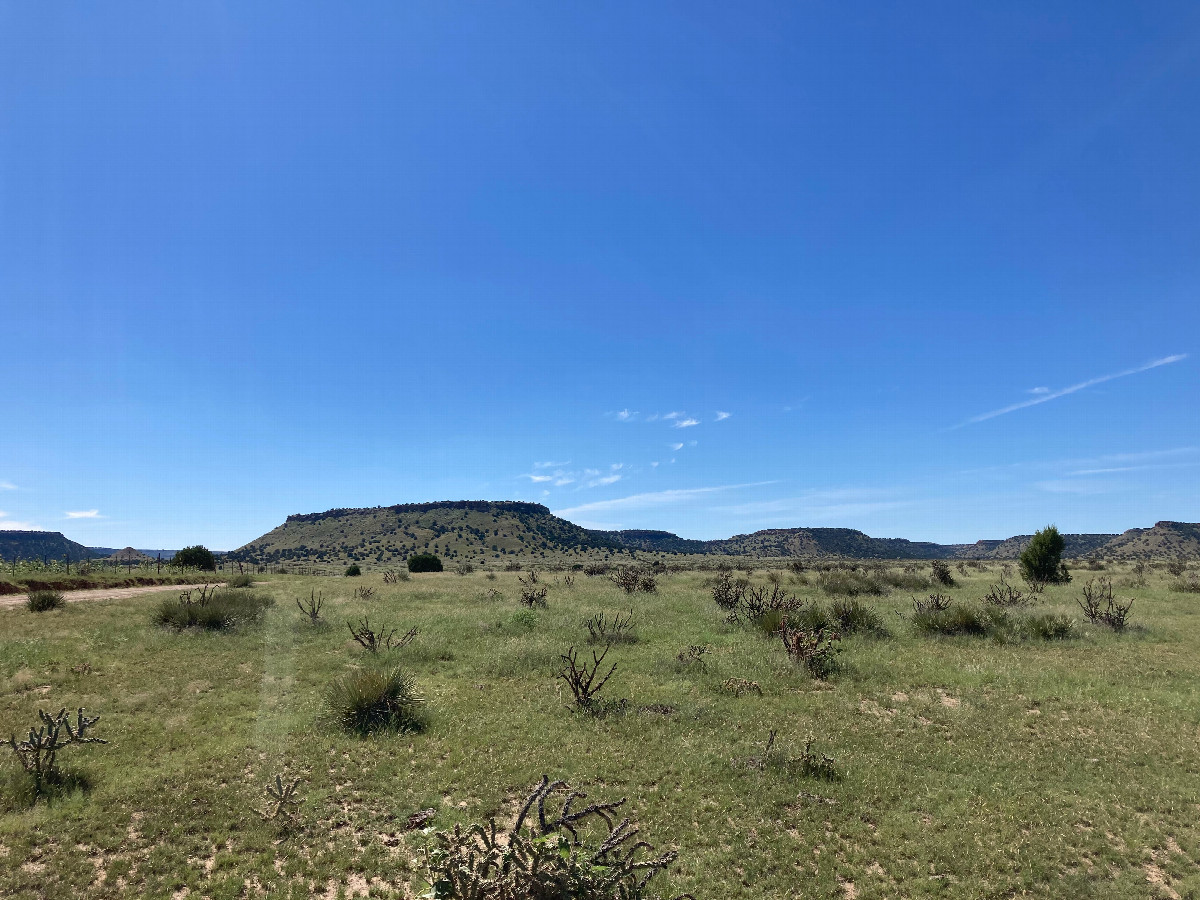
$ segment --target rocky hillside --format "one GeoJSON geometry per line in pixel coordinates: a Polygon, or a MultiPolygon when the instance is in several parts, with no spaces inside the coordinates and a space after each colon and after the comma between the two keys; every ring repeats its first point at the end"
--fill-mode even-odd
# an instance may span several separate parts
{"type": "MultiPolygon", "coordinates": [[[[357,509],[336,509],[321,513],[291,515],[282,525],[230,554],[235,559],[263,564],[283,563],[336,565],[355,562],[384,566],[401,565],[413,552],[434,552],[448,561],[495,565],[510,561],[579,560],[629,553],[766,557],[844,557],[862,559],[1015,559],[1031,539],[1029,535],[965,544],[940,544],[895,538],[875,538],[855,529],[837,528],[770,529],[719,540],[687,540],[667,531],[645,530],[602,531],[585,529],[554,515],[543,505],[510,501],[455,501],[357,509]]],[[[1200,525],[1162,522],[1150,529],[1134,529],[1122,535],[1096,534],[1064,534],[1067,557],[1104,556],[1200,556],[1200,525]]]]}
{"type": "Polygon", "coordinates": [[[35,531],[0,530],[0,558],[10,563],[13,559],[30,560],[55,560],[60,561],[68,557],[74,562],[96,556],[89,548],[68,539],[61,532],[35,531]]]}
{"type": "Polygon", "coordinates": [[[511,501],[453,501],[358,509],[336,509],[321,513],[292,515],[279,527],[229,554],[234,559],[260,563],[299,562],[334,564],[357,562],[384,565],[400,565],[413,553],[432,552],[447,560],[496,563],[512,558],[522,559],[593,555],[597,552],[622,551],[621,545],[597,532],[592,532],[551,514],[544,505],[511,501]]]}
{"type": "Polygon", "coordinates": [[[1116,537],[1103,547],[1103,555],[1120,558],[1173,557],[1200,559],[1200,524],[1165,521],[1160,521],[1151,528],[1141,529],[1131,529],[1116,537]]]}

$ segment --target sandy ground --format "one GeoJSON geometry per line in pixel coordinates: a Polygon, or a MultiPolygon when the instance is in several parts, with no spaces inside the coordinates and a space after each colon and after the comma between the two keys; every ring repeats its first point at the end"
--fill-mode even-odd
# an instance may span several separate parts
{"type": "MultiPolygon", "coordinates": [[[[123,599],[151,593],[179,592],[203,586],[199,584],[191,585],[162,585],[135,587],[94,589],[70,591],[63,591],[64,598],[69,602],[97,601],[111,599],[123,599]]],[[[27,599],[27,594],[0,595],[0,609],[9,609],[24,605],[27,599]]]]}

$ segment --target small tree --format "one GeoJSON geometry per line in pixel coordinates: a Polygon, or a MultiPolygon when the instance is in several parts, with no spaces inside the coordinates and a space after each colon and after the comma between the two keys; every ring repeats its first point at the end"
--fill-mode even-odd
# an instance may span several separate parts
{"type": "Polygon", "coordinates": [[[345,577],[354,577],[361,576],[361,569],[357,563],[352,563],[344,572],[345,577]]]}
{"type": "Polygon", "coordinates": [[[1065,542],[1055,525],[1049,525],[1034,535],[1020,556],[1019,561],[1023,577],[1032,582],[1063,583],[1070,581],[1070,576],[1062,560],[1065,542]]]}
{"type": "Polygon", "coordinates": [[[184,548],[176,553],[172,561],[176,565],[183,568],[194,568],[207,571],[214,571],[216,567],[216,559],[214,554],[202,545],[195,545],[184,548]]]}
{"type": "Polygon", "coordinates": [[[422,553],[410,556],[407,561],[408,570],[415,573],[424,572],[443,572],[443,561],[437,556],[431,553],[422,553]]]}

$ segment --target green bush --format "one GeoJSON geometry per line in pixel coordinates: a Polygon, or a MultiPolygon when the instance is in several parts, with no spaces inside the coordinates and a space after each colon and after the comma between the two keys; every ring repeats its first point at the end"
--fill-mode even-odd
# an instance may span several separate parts
{"type": "Polygon", "coordinates": [[[355,563],[350,565],[344,572],[344,577],[356,577],[361,576],[362,572],[358,564],[355,563]]]}
{"type": "Polygon", "coordinates": [[[882,618],[876,609],[854,598],[835,600],[831,605],[830,613],[836,629],[843,635],[862,633],[881,635],[886,634],[882,618]]]}
{"type": "Polygon", "coordinates": [[[398,666],[387,668],[370,667],[349,672],[337,679],[330,687],[327,697],[328,708],[337,725],[347,731],[363,735],[380,731],[414,732],[423,730],[427,725],[424,699],[417,696],[415,680],[398,666]]]}
{"type": "Polygon", "coordinates": [[[178,600],[164,599],[153,613],[152,622],[157,625],[178,629],[197,628],[208,630],[225,630],[257,621],[273,603],[272,598],[244,590],[223,589],[207,594],[202,593],[198,599],[193,599],[192,592],[187,592],[178,600]]]}
{"type": "Polygon", "coordinates": [[[1049,525],[1036,533],[1022,552],[1019,559],[1020,567],[1023,577],[1031,582],[1054,583],[1065,583],[1070,581],[1070,576],[1062,560],[1062,555],[1065,545],[1065,540],[1054,525],[1049,525]]]}
{"type": "Polygon", "coordinates": [[[443,563],[439,557],[430,553],[422,553],[410,556],[407,561],[407,566],[409,571],[414,573],[427,572],[443,572],[443,563]]]}
{"type": "Polygon", "coordinates": [[[252,576],[248,574],[240,574],[232,577],[227,583],[227,586],[231,588],[247,588],[252,586],[253,582],[252,576]]]}
{"type": "Polygon", "coordinates": [[[29,592],[26,604],[28,610],[34,612],[42,612],[65,607],[66,600],[62,593],[56,590],[36,590],[29,592]]]}
{"type": "Polygon", "coordinates": [[[888,592],[888,585],[877,577],[854,571],[837,569],[821,573],[820,586],[826,594],[835,595],[854,596],[866,594],[873,595],[882,595],[888,592]]]}
{"type": "Polygon", "coordinates": [[[1042,614],[1029,617],[1024,624],[1026,633],[1031,637],[1047,640],[1062,640],[1074,636],[1075,630],[1075,621],[1069,616],[1058,614],[1042,614]]]}
{"type": "Polygon", "coordinates": [[[216,559],[212,551],[201,545],[195,545],[184,548],[176,553],[171,561],[172,565],[184,568],[192,568],[213,572],[216,568],[216,559]]]}
{"type": "Polygon", "coordinates": [[[991,632],[990,620],[981,609],[967,605],[954,605],[949,608],[937,610],[932,609],[915,612],[912,618],[913,626],[919,631],[929,634],[952,635],[985,635],[991,632]]]}

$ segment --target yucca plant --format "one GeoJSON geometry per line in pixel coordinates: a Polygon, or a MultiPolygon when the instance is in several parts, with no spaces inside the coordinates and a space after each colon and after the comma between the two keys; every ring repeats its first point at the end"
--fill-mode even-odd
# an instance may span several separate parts
{"type": "Polygon", "coordinates": [[[327,701],[330,714],[337,725],[347,731],[363,735],[381,731],[419,732],[427,726],[426,699],[418,696],[415,679],[397,666],[387,667],[370,666],[348,672],[333,682],[328,691],[327,701]]]}

